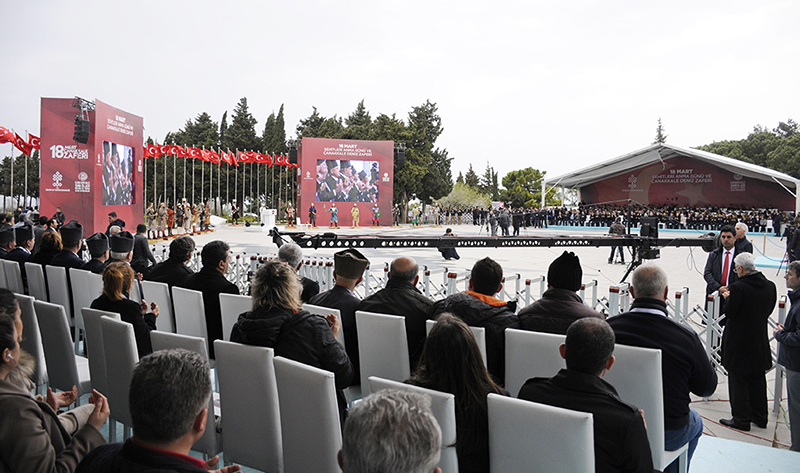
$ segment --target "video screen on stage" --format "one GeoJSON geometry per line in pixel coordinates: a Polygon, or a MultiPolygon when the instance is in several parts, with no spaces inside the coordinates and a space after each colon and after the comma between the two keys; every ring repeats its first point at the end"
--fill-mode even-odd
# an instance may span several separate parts
{"type": "Polygon", "coordinates": [[[134,148],[107,141],[103,141],[103,161],[102,165],[103,171],[102,177],[103,181],[103,196],[102,201],[103,205],[130,205],[134,203],[134,175],[133,171],[134,155],[134,148]]]}
{"type": "Polygon", "coordinates": [[[377,203],[379,199],[379,190],[378,186],[380,173],[378,161],[346,160],[340,160],[318,159],[316,170],[316,201],[321,202],[370,202],[377,203]]]}

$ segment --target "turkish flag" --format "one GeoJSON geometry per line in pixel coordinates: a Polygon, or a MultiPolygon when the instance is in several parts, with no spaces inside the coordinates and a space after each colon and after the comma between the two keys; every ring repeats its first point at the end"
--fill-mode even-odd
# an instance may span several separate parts
{"type": "Polygon", "coordinates": [[[187,147],[188,155],[189,158],[193,158],[197,159],[198,158],[202,159],[201,150],[193,147],[187,147]]]}
{"type": "Polygon", "coordinates": [[[31,145],[29,144],[17,134],[15,133],[15,137],[14,146],[21,151],[24,155],[30,156],[32,151],[31,145]]]}
{"type": "Polygon", "coordinates": [[[211,149],[208,152],[210,156],[211,160],[209,161],[212,163],[218,164],[219,166],[220,160],[220,155],[215,150],[211,149]]]}
{"type": "Polygon", "coordinates": [[[41,141],[39,137],[29,133],[28,134],[29,139],[28,142],[33,149],[40,149],[40,143],[41,141]]]}
{"type": "Polygon", "coordinates": [[[183,147],[179,145],[175,145],[177,157],[181,157],[186,158],[188,155],[187,150],[183,147]]]}
{"type": "Polygon", "coordinates": [[[167,145],[158,145],[159,153],[160,155],[164,155],[169,154],[169,146],[167,145]]]}
{"type": "Polygon", "coordinates": [[[147,146],[143,146],[143,155],[144,159],[148,159],[150,156],[147,146]]]}
{"type": "Polygon", "coordinates": [[[239,162],[243,163],[247,163],[251,162],[250,157],[247,152],[238,151],[237,160],[239,162]]]}
{"type": "Polygon", "coordinates": [[[0,143],[15,143],[15,137],[13,132],[8,129],[4,127],[0,127],[0,143]]]}
{"type": "Polygon", "coordinates": [[[157,159],[160,156],[159,149],[158,145],[153,144],[149,144],[148,146],[147,144],[147,152],[149,156],[157,159]]]}
{"type": "Polygon", "coordinates": [[[231,152],[228,148],[228,152],[231,162],[237,167],[239,167],[239,165],[237,157],[235,152],[231,152]]]}

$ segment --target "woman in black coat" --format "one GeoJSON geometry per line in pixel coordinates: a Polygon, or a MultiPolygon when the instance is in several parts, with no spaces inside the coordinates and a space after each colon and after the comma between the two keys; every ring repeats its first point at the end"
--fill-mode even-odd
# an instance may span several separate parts
{"type": "Polygon", "coordinates": [[[56,254],[58,254],[62,249],[62,240],[59,233],[51,231],[46,231],[42,236],[39,250],[29,258],[27,262],[33,262],[42,265],[43,267],[48,265],[56,254]]]}
{"type": "Polygon", "coordinates": [[[140,358],[152,353],[152,347],[150,339],[150,331],[156,330],[156,319],[159,314],[159,306],[154,302],[150,302],[150,312],[147,311],[149,305],[143,300],[139,303],[129,300],[126,295],[130,293],[135,275],[132,268],[126,262],[115,262],[108,265],[103,272],[103,294],[92,302],[91,308],[120,314],[122,320],[133,325],[137,348],[140,358]]]}

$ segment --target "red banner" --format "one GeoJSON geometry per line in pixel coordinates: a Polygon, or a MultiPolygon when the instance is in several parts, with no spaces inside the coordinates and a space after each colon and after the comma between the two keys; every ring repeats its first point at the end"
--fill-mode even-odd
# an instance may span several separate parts
{"type": "Polygon", "coordinates": [[[0,127],[0,143],[15,143],[15,134],[11,131],[8,129],[4,127],[0,127]]]}

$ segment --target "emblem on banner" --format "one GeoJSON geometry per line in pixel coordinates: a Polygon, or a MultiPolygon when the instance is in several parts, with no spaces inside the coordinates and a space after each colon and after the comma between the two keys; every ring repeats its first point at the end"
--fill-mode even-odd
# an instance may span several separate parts
{"type": "Polygon", "coordinates": [[[383,175],[382,180],[384,182],[389,182],[388,172],[387,174],[386,171],[383,175]]]}
{"type": "Polygon", "coordinates": [[[62,185],[62,183],[63,177],[60,172],[56,171],[57,172],[53,174],[53,187],[59,189],[62,185]]]}
{"type": "Polygon", "coordinates": [[[628,179],[629,185],[628,183],[628,188],[633,189],[637,187],[637,184],[636,184],[638,180],[636,176],[632,174],[631,175],[628,179]]]}

